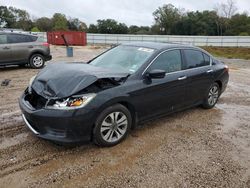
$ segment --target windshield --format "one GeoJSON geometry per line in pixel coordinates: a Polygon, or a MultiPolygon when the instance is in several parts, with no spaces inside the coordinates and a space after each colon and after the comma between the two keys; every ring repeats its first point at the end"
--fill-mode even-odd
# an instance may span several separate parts
{"type": "Polygon", "coordinates": [[[90,64],[98,67],[109,68],[130,73],[133,73],[138,70],[143,63],[154,53],[154,49],[146,48],[142,47],[128,46],[122,45],[108,51],[100,56],[93,60],[90,64]]]}

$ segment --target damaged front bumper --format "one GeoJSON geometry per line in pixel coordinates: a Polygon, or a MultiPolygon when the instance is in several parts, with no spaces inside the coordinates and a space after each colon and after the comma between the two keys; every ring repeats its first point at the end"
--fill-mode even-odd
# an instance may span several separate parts
{"type": "Polygon", "coordinates": [[[19,104],[22,112],[22,116],[27,127],[36,135],[41,138],[52,141],[62,143],[70,143],[87,142],[91,140],[92,130],[95,120],[95,114],[93,110],[84,108],[75,110],[58,110],[41,108],[36,110],[25,98],[26,94],[24,93],[19,100],[19,104]]]}

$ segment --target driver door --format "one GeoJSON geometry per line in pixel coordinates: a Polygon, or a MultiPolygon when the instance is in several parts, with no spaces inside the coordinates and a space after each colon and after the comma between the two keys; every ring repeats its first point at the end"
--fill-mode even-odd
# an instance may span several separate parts
{"type": "Polygon", "coordinates": [[[186,94],[186,78],[185,72],[182,71],[182,67],[183,67],[181,51],[179,50],[171,50],[162,53],[157,57],[151,65],[146,71],[146,73],[156,69],[165,70],[166,72],[165,77],[160,79],[146,78],[142,80],[142,88],[139,90],[137,90],[137,99],[138,97],[137,103],[140,103],[140,110],[138,111],[138,115],[140,120],[149,119],[153,117],[172,112],[174,110],[182,107],[184,103],[184,99],[186,94]]]}

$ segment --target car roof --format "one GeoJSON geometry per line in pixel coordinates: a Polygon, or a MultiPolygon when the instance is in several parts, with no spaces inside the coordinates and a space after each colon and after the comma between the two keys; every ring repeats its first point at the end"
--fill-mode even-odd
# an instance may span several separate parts
{"type": "Polygon", "coordinates": [[[15,34],[24,35],[35,36],[37,35],[34,35],[27,33],[11,32],[9,31],[5,32],[7,31],[0,31],[0,34],[15,34]]]}
{"type": "Polygon", "coordinates": [[[133,42],[129,43],[126,43],[121,45],[131,46],[135,46],[139,47],[150,48],[158,50],[162,50],[174,48],[193,48],[198,49],[200,48],[187,44],[173,43],[165,42],[167,43],[161,42],[133,42]]]}

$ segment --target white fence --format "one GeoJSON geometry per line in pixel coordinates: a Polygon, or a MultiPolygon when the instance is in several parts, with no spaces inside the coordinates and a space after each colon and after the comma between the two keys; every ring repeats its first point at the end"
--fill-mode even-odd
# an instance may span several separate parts
{"type": "MultiPolygon", "coordinates": [[[[166,35],[135,35],[113,34],[97,34],[87,33],[87,43],[90,44],[117,44],[133,42],[164,42],[177,43],[188,44],[198,46],[208,46],[229,47],[250,47],[250,36],[188,36],[166,35]]],[[[37,35],[44,37],[45,41],[47,38],[46,32],[32,32],[32,34],[37,35]]]]}
{"type": "Polygon", "coordinates": [[[229,47],[250,47],[250,36],[185,36],[163,35],[134,35],[112,34],[96,34],[88,33],[87,36],[87,43],[90,44],[116,44],[134,42],[167,42],[176,43],[189,44],[197,46],[208,46],[229,47]]]}

